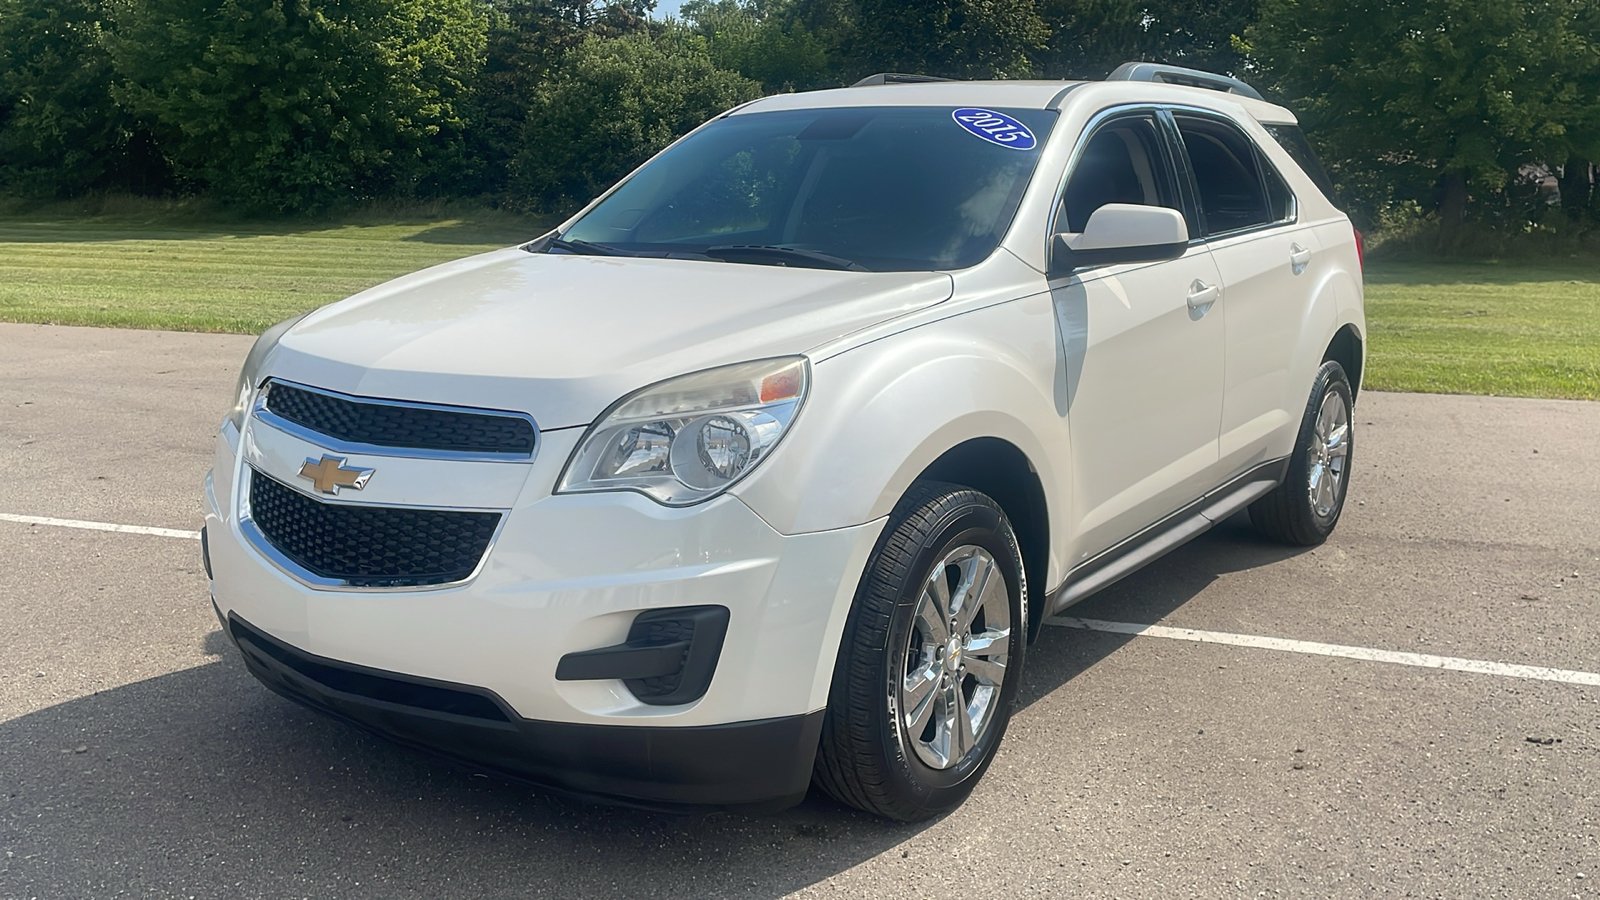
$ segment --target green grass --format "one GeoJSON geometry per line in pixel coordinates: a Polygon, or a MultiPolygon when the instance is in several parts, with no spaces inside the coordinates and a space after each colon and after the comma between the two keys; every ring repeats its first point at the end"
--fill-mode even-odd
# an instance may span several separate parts
{"type": "Polygon", "coordinates": [[[1366,272],[1366,307],[1369,329],[1366,386],[1379,390],[1600,400],[1600,260],[1494,262],[1374,262],[1366,272]]]}
{"type": "MultiPolygon", "coordinates": [[[[0,209],[0,321],[252,333],[283,319],[422,267],[525,240],[542,232],[543,224],[483,210],[444,207],[382,210],[322,223],[233,221],[211,212],[142,202],[102,204],[96,215],[68,208],[31,213],[0,209]]],[[[1556,262],[1373,262],[1367,273],[1367,307],[1370,335],[1366,384],[1374,389],[1600,400],[1600,260],[1556,262]]]]}
{"type": "Polygon", "coordinates": [[[192,215],[148,213],[100,216],[15,214],[0,216],[0,321],[200,331],[255,333],[278,321],[423,267],[526,240],[543,232],[538,223],[484,211],[404,211],[341,222],[194,222],[192,215]]]}

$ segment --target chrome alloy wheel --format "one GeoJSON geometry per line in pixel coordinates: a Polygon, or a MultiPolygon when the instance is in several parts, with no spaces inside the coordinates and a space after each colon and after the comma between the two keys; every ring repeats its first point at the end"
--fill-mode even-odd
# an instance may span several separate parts
{"type": "Polygon", "coordinates": [[[1342,487],[1347,475],[1350,444],[1350,412],[1342,394],[1330,389],[1322,399],[1308,453],[1308,497],[1313,513],[1319,518],[1326,519],[1337,510],[1342,495],[1342,487]]]}
{"type": "Polygon", "coordinates": [[[1011,629],[1011,602],[1005,576],[989,551],[973,545],[962,545],[946,554],[923,584],[904,655],[905,664],[892,700],[906,739],[922,763],[937,770],[950,769],[965,760],[993,724],[1006,675],[1011,629]]]}

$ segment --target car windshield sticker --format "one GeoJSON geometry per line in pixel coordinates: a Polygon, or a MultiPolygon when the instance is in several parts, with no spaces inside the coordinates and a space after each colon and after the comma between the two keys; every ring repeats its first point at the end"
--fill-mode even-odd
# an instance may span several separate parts
{"type": "Polygon", "coordinates": [[[1018,150],[1032,150],[1036,145],[1036,139],[1029,129],[1017,120],[1002,113],[976,108],[962,108],[954,111],[952,115],[957,124],[973,135],[1000,146],[1018,150]]]}

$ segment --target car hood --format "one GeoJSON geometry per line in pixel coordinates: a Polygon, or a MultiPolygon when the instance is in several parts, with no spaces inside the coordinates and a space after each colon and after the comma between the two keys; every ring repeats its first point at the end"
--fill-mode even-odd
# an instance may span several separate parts
{"type": "Polygon", "coordinates": [[[353,394],[529,412],[544,429],[587,425],[624,394],[666,378],[722,364],[797,353],[886,320],[949,299],[953,280],[944,273],[869,273],[682,260],[543,254],[513,248],[468,258],[405,276],[314,312],[288,330],[266,366],[273,376],[353,394]]]}

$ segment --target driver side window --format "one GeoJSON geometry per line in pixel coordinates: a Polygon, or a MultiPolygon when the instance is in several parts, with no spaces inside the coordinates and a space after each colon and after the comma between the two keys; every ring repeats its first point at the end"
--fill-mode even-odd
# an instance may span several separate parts
{"type": "Polygon", "coordinates": [[[1165,207],[1182,211],[1172,181],[1158,124],[1153,114],[1140,114],[1115,119],[1099,127],[1085,144],[1064,190],[1058,207],[1054,232],[1082,233],[1093,212],[1103,205],[1117,203],[1165,207]]]}

